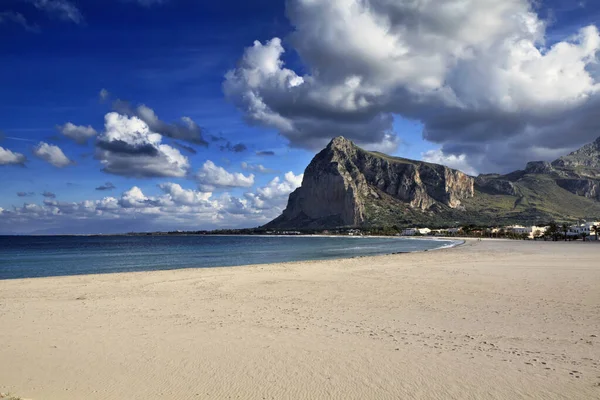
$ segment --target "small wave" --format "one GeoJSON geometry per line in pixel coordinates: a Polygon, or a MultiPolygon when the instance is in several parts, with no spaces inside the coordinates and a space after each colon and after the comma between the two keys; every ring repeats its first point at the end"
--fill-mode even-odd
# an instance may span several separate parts
{"type": "Polygon", "coordinates": [[[380,250],[384,251],[386,249],[383,249],[379,246],[355,246],[353,247],[336,248],[330,249],[325,249],[325,252],[330,252],[351,251],[357,251],[374,249],[376,250],[380,250]]]}
{"type": "MultiPolygon", "coordinates": [[[[451,248],[464,244],[464,241],[453,241],[445,245],[431,249],[434,250],[438,250],[451,248]]],[[[443,240],[438,240],[441,241],[445,241],[443,240]]]]}

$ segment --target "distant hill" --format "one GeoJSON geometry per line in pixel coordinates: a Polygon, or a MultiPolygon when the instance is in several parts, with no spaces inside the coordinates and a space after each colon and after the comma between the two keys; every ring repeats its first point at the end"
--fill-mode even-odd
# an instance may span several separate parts
{"type": "Polygon", "coordinates": [[[544,223],[552,220],[569,221],[581,218],[600,219],[600,138],[595,142],[553,162],[529,162],[525,170],[504,175],[490,174],[473,177],[445,166],[395,157],[362,149],[343,137],[337,137],[311,161],[305,172],[302,186],[290,195],[287,207],[282,215],[264,226],[271,229],[312,229],[316,228],[427,225],[437,227],[469,224],[494,225],[517,223],[529,224],[544,223]]]}

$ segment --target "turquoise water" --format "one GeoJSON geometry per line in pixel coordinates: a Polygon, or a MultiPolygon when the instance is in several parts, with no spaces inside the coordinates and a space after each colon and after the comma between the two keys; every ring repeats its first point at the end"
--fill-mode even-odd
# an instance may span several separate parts
{"type": "Polygon", "coordinates": [[[166,270],[184,268],[203,268],[309,260],[321,260],[431,250],[454,245],[457,241],[443,240],[418,240],[402,238],[321,237],[226,236],[119,236],[87,237],[46,236],[42,237],[0,237],[0,279],[9,279],[137,271],[166,270]]]}

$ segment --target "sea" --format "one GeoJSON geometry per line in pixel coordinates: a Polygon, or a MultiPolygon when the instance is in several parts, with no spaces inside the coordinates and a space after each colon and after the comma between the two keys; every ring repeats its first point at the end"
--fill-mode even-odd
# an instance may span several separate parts
{"type": "Polygon", "coordinates": [[[0,279],[11,279],[143,271],[165,270],[187,268],[204,268],[314,260],[325,260],[410,252],[428,251],[455,246],[461,241],[434,239],[416,239],[392,237],[272,236],[182,236],[0,236],[0,279]]]}

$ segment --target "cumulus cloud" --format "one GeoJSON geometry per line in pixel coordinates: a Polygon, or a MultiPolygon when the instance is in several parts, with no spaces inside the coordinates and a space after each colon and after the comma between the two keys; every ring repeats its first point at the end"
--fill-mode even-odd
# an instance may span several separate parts
{"type": "Polygon", "coordinates": [[[218,188],[245,188],[253,186],[255,178],[254,173],[246,176],[241,173],[231,173],[221,167],[217,166],[211,161],[207,160],[204,164],[198,171],[196,175],[196,180],[202,189],[208,191],[212,191],[218,188]]]}
{"type": "Polygon", "coordinates": [[[130,208],[141,208],[139,209],[153,208],[159,205],[158,202],[146,196],[139,187],[135,186],[129,190],[123,193],[118,203],[122,207],[127,209],[130,208]]]}
{"type": "Polygon", "coordinates": [[[72,164],[73,163],[63,152],[58,146],[49,144],[44,142],[40,142],[33,150],[34,155],[43,160],[58,168],[62,168],[72,164]]]}
{"type": "Polygon", "coordinates": [[[152,131],[146,123],[137,117],[130,117],[113,112],[105,115],[105,132],[99,136],[96,142],[96,158],[101,161],[104,171],[113,174],[132,177],[181,177],[185,176],[190,166],[187,157],[183,156],[178,150],[168,145],[162,144],[162,136],[152,131]]]}
{"type": "Polygon", "coordinates": [[[383,0],[289,0],[286,12],[295,29],[289,39],[308,72],[302,76],[285,66],[282,58],[285,50],[279,37],[264,43],[258,42],[246,49],[236,69],[228,72],[223,85],[224,94],[242,111],[249,122],[278,130],[293,146],[318,149],[334,136],[343,135],[364,146],[390,151],[398,145],[398,136],[392,127],[395,115],[422,122],[424,138],[441,145],[441,151],[448,157],[463,157],[477,170],[506,170],[518,167],[535,155],[552,156],[565,148],[572,149],[595,139],[600,126],[597,110],[600,104],[598,56],[600,35],[596,26],[587,26],[555,43],[549,43],[546,36],[546,22],[540,18],[529,0],[420,0],[401,2],[383,0]]]}
{"type": "Polygon", "coordinates": [[[0,146],[0,166],[7,165],[24,165],[27,160],[23,154],[11,151],[0,146]]]}
{"type": "Polygon", "coordinates": [[[242,162],[241,165],[242,169],[249,171],[260,173],[271,173],[275,172],[275,171],[269,168],[264,167],[262,164],[251,164],[246,162],[242,162]]]}
{"type": "Polygon", "coordinates": [[[70,21],[76,24],[81,24],[85,21],[83,15],[80,11],[75,5],[70,2],[66,0],[32,0],[35,7],[59,18],[65,21],[70,21]]]}
{"type": "Polygon", "coordinates": [[[298,176],[288,174],[283,181],[274,180],[266,186],[241,198],[224,193],[216,198],[213,193],[184,188],[177,183],[163,183],[158,186],[162,194],[155,196],[148,195],[138,187],[134,186],[117,197],[106,197],[100,200],[87,200],[76,202],[64,202],[48,198],[40,205],[27,203],[20,207],[14,207],[10,210],[3,210],[0,214],[0,233],[73,233],[122,232],[152,230],[188,230],[211,229],[222,227],[238,228],[262,225],[277,216],[286,194],[298,184],[298,176]],[[274,207],[265,207],[269,203],[274,207]]]}
{"type": "Polygon", "coordinates": [[[86,144],[90,139],[96,136],[97,132],[93,127],[89,126],[77,126],[70,122],[68,122],[61,126],[57,126],[58,131],[62,133],[65,136],[73,140],[79,144],[82,145],[86,144]]]}
{"type": "Polygon", "coordinates": [[[170,196],[171,200],[175,203],[190,206],[207,203],[213,194],[210,192],[201,192],[189,189],[185,189],[181,187],[181,185],[173,183],[164,183],[159,185],[159,188],[165,193],[170,196]]]}
{"type": "Polygon", "coordinates": [[[105,184],[98,187],[97,186],[95,190],[100,191],[109,191],[117,188],[115,186],[114,184],[110,182],[106,182],[105,184]]]}
{"type": "Polygon", "coordinates": [[[476,176],[478,173],[468,162],[464,154],[457,156],[452,154],[450,155],[446,155],[440,150],[431,150],[422,154],[422,160],[427,162],[444,165],[454,169],[456,169],[473,176],[476,176]]]}
{"type": "Polygon", "coordinates": [[[265,210],[270,210],[270,214],[273,218],[279,215],[285,207],[290,193],[302,185],[303,174],[297,175],[290,171],[284,175],[284,178],[276,177],[265,186],[257,189],[255,193],[246,193],[245,197],[250,200],[252,204],[256,209],[265,210]]]}
{"type": "Polygon", "coordinates": [[[7,22],[12,22],[22,26],[26,30],[32,32],[38,33],[40,28],[35,25],[30,24],[27,20],[21,13],[10,11],[4,11],[0,13],[0,24],[7,22]]]}
{"type": "Polygon", "coordinates": [[[185,115],[179,122],[171,123],[167,123],[159,119],[153,109],[142,104],[134,109],[127,101],[118,100],[114,102],[113,107],[116,112],[130,116],[134,116],[145,122],[152,131],[167,137],[184,141],[197,145],[204,146],[208,146],[208,142],[203,137],[202,130],[195,121],[185,115]]]}

